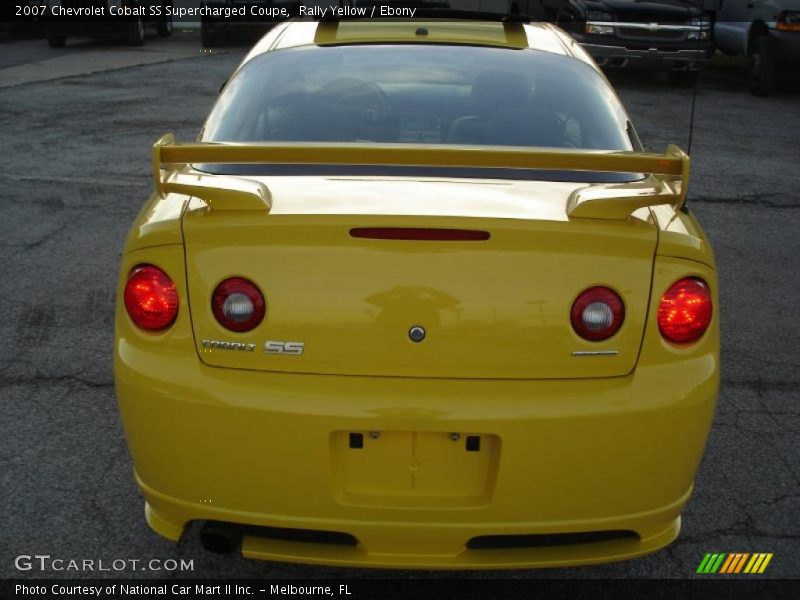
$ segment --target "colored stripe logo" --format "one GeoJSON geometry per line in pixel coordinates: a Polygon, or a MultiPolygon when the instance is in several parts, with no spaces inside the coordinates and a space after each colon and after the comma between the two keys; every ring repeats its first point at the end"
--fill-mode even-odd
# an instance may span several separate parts
{"type": "Polygon", "coordinates": [[[696,571],[699,574],[760,574],[764,572],[773,556],[773,553],[706,553],[696,571]]]}

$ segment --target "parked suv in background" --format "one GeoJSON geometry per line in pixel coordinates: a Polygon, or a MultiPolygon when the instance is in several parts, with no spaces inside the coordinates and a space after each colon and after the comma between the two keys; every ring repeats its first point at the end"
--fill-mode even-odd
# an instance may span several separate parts
{"type": "Polygon", "coordinates": [[[525,13],[528,4],[541,6],[550,12],[551,16],[580,43],[602,68],[635,68],[666,71],[671,82],[678,85],[692,84],[700,71],[704,68],[711,52],[711,15],[703,10],[702,3],[696,0],[656,0],[648,1],[626,0],[522,0],[519,8],[525,13]]]}
{"type": "Polygon", "coordinates": [[[778,79],[779,67],[791,65],[800,66],[800,0],[718,0],[714,32],[715,45],[723,52],[730,55],[744,54],[750,58],[750,89],[754,95],[767,95],[773,91],[778,79]]]}
{"type": "Polygon", "coordinates": [[[172,7],[174,0],[47,0],[51,14],[46,19],[45,29],[47,40],[50,46],[56,48],[65,46],[68,36],[120,36],[125,38],[130,45],[140,46],[144,43],[146,27],[155,27],[160,36],[166,37],[172,34],[172,17],[168,8],[172,7]],[[68,17],[56,11],[60,9],[76,9],[79,8],[103,8],[103,17],[68,17]],[[129,17],[119,16],[111,14],[112,6],[117,12],[122,8],[130,8],[137,15],[129,17]]]}

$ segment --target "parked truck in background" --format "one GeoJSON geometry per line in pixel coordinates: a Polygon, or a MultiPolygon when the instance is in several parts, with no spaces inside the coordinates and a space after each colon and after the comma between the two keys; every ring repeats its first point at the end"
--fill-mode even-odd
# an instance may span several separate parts
{"type": "Polygon", "coordinates": [[[703,0],[513,0],[521,12],[531,14],[531,9],[540,7],[548,12],[550,17],[577,40],[603,69],[641,69],[667,72],[671,83],[678,85],[691,85],[705,66],[713,48],[711,41],[711,13],[705,10],[703,0]]]}
{"type": "Polygon", "coordinates": [[[715,20],[713,32],[716,48],[729,55],[746,55],[749,59],[749,86],[754,95],[764,96],[773,92],[779,80],[782,68],[800,66],[800,0],[716,0],[715,20]]]}

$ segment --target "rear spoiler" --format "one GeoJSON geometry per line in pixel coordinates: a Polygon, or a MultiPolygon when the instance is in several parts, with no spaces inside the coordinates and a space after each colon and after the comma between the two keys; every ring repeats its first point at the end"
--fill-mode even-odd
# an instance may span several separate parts
{"type": "Polygon", "coordinates": [[[152,153],[153,171],[157,192],[163,196],[169,193],[179,193],[198,197],[217,210],[270,210],[272,199],[266,186],[256,181],[229,176],[181,172],[181,167],[190,164],[277,164],[393,166],[529,169],[650,174],[643,180],[631,183],[593,184],[574,191],[568,199],[567,212],[569,216],[580,218],[625,219],[638,208],[668,204],[680,209],[685,201],[689,175],[689,156],[671,144],[665,154],[629,152],[546,149],[522,147],[480,146],[452,146],[421,144],[309,143],[272,143],[250,144],[218,143],[176,144],[173,134],[166,134],[154,144],[152,153]]]}

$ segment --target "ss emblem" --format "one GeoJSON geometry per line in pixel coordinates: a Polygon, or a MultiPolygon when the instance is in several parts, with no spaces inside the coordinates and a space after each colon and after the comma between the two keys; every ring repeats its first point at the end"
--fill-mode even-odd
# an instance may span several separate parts
{"type": "Polygon", "coordinates": [[[264,348],[264,353],[277,354],[299,355],[303,354],[304,348],[304,343],[300,342],[293,342],[271,341],[265,341],[264,348]]]}

